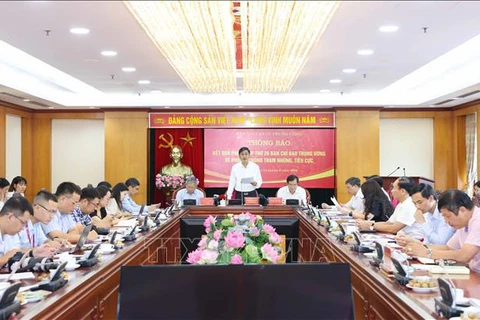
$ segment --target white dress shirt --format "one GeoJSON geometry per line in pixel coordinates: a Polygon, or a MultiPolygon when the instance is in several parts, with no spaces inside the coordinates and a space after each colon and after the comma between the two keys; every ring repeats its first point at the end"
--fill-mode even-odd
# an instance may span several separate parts
{"type": "Polygon", "coordinates": [[[401,231],[406,234],[416,239],[424,239],[425,235],[420,225],[416,220],[414,215],[417,209],[410,196],[406,199],[397,205],[392,215],[388,221],[392,223],[398,222],[402,223],[406,225],[401,231]]]}
{"type": "Polygon", "coordinates": [[[420,225],[425,235],[424,243],[429,244],[446,244],[448,240],[452,237],[455,231],[451,226],[446,223],[442,215],[438,210],[438,206],[436,206],[434,213],[427,212],[424,216],[426,223],[420,224],[420,225]]]}
{"type": "Polygon", "coordinates": [[[283,199],[283,203],[285,204],[286,200],[289,199],[294,199],[299,200],[300,204],[305,206],[307,202],[306,197],[306,193],[305,189],[299,186],[297,186],[295,192],[292,194],[288,188],[288,186],[285,186],[280,188],[277,192],[277,197],[279,197],[283,199]]]}
{"type": "Polygon", "coordinates": [[[251,161],[250,160],[245,168],[241,162],[239,162],[232,166],[227,194],[228,199],[231,199],[233,191],[234,189],[238,192],[250,192],[261,187],[262,179],[259,166],[251,161]],[[241,183],[241,178],[253,178],[253,181],[257,182],[257,186],[254,186],[249,183],[241,183]]]}
{"type": "Polygon", "coordinates": [[[350,208],[354,211],[360,212],[363,213],[364,211],[364,197],[362,192],[360,188],[359,188],[357,192],[344,206],[350,208]]]}

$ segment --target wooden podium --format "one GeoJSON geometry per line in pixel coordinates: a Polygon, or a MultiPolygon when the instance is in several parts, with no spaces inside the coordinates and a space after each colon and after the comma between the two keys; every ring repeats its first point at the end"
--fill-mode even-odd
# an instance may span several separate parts
{"type": "MultiPolygon", "coordinates": [[[[383,180],[383,188],[388,192],[390,191],[393,184],[399,177],[400,176],[380,176],[383,180]]],[[[435,181],[430,179],[418,176],[410,176],[409,178],[413,179],[414,184],[416,185],[420,183],[430,184],[435,190],[434,183],[435,181]]],[[[364,176],[364,179],[367,179],[368,176],[364,176]]]]}

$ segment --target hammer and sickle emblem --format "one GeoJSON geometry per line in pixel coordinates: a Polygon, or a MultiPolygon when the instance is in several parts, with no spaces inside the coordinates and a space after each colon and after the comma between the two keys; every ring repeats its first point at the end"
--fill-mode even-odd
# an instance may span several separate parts
{"type": "Polygon", "coordinates": [[[161,134],[158,138],[160,140],[164,142],[166,144],[159,143],[158,149],[159,148],[172,148],[173,146],[174,139],[172,135],[169,133],[166,134],[168,135],[170,140],[167,140],[164,135],[165,134],[161,134]]]}

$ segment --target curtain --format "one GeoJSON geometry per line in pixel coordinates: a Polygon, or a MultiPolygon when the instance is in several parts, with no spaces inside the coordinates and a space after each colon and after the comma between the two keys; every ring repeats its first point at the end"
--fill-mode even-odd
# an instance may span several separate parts
{"type": "Polygon", "coordinates": [[[477,117],[476,113],[466,116],[465,124],[466,128],[466,151],[467,173],[467,187],[466,191],[469,196],[473,196],[473,190],[474,184],[477,179],[477,121],[477,117]]]}
{"type": "MultiPolygon", "coordinates": [[[[203,188],[204,174],[203,143],[203,129],[155,129],[155,165],[155,175],[160,173],[162,166],[171,163],[170,155],[171,146],[178,145],[183,148],[183,157],[181,161],[182,163],[191,167],[194,175],[196,176],[199,181],[199,187],[203,188]]],[[[162,203],[163,207],[165,203],[165,194],[155,187],[154,199],[154,203],[162,203]]]]}

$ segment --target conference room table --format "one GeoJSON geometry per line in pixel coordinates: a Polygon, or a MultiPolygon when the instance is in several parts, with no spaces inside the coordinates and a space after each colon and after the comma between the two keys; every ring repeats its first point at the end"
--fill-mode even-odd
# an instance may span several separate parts
{"type": "MultiPolygon", "coordinates": [[[[440,295],[438,291],[430,293],[414,293],[407,288],[400,286],[384,275],[377,268],[370,265],[368,257],[350,250],[350,246],[339,241],[297,207],[285,206],[229,206],[225,207],[205,206],[192,206],[180,210],[154,230],[139,234],[137,241],[125,243],[125,248],[118,250],[113,254],[103,256],[98,264],[89,268],[82,268],[68,272],[69,281],[64,287],[52,293],[40,302],[23,305],[18,319],[116,319],[119,282],[121,266],[181,264],[180,218],[184,217],[197,216],[223,216],[229,213],[237,214],[244,212],[272,217],[295,217],[299,218],[298,263],[323,262],[350,264],[355,312],[356,319],[439,319],[434,307],[434,298],[440,295]]],[[[456,287],[465,290],[465,296],[480,299],[480,279],[477,273],[471,272],[470,276],[452,280],[456,287]]]]}

